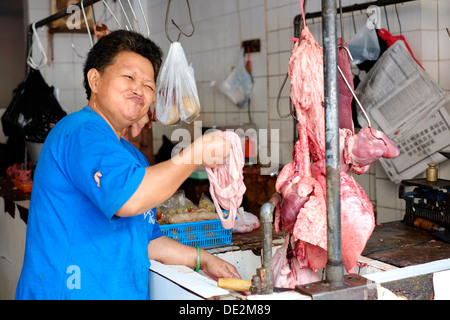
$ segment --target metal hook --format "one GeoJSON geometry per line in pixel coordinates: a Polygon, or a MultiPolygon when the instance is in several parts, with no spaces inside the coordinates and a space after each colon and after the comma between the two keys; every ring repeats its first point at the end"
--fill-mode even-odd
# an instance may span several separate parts
{"type": "MultiPolygon", "coordinates": [[[[349,56],[352,62],[353,60],[353,58],[350,51],[348,47],[342,44],[338,46],[338,49],[342,48],[346,50],[348,55],[349,55],[349,56]]],[[[343,43],[342,40],[341,43],[343,43]]]]}
{"type": "Polygon", "coordinates": [[[341,0],[339,0],[339,13],[340,11],[339,15],[340,23],[341,39],[341,43],[345,43],[344,36],[343,20],[342,17],[343,13],[342,12],[342,4],[341,0]]]}
{"type": "Polygon", "coordinates": [[[80,3],[84,18],[86,27],[89,36],[90,44],[91,42],[91,47],[93,47],[93,42],[91,34],[90,29],[86,15],[84,7],[84,0],[82,0],[80,3]]]}
{"type": "Polygon", "coordinates": [[[109,6],[106,2],[105,0],[102,0],[103,3],[110,13],[118,25],[119,25],[120,29],[124,29],[123,28],[119,21],[109,6]]]}
{"type": "Polygon", "coordinates": [[[144,20],[144,21],[146,25],[147,33],[147,37],[150,38],[150,30],[148,22],[142,5],[141,0],[138,0],[138,3],[140,7],[144,20]]]}
{"type": "Polygon", "coordinates": [[[388,18],[386,6],[384,6],[384,10],[386,22],[388,31],[390,32],[390,28],[388,18]]]}
{"type": "Polygon", "coordinates": [[[358,104],[366,119],[368,123],[368,126],[371,127],[371,122],[368,116],[356,95],[348,82],[342,71],[338,65],[338,70],[347,86],[350,91],[358,104]]]}
{"type": "MultiPolygon", "coordinates": [[[[187,5],[189,14],[190,22],[192,26],[192,30],[191,34],[187,34],[182,31],[179,26],[175,23],[173,19],[171,19],[172,24],[178,29],[180,33],[179,34],[177,39],[177,43],[180,39],[181,35],[182,34],[187,37],[191,37],[194,33],[195,31],[195,27],[193,23],[190,5],[188,0],[186,0],[187,5]]],[[[166,12],[165,25],[165,29],[166,35],[168,39],[172,44],[173,42],[169,36],[168,31],[168,22],[169,14],[170,10],[171,0],[169,0],[166,12]]]]}
{"type": "Polygon", "coordinates": [[[120,6],[123,13],[128,24],[124,26],[128,32],[130,29],[128,27],[129,25],[132,31],[133,30],[134,31],[131,24],[127,14],[126,13],[125,9],[121,1],[122,0],[118,0],[120,6]]]}
{"type": "Polygon", "coordinates": [[[35,36],[38,47],[42,55],[41,63],[37,64],[36,64],[31,56],[32,50],[31,46],[27,57],[27,64],[32,68],[37,70],[41,69],[47,65],[48,59],[45,51],[38,35],[36,29],[35,24],[34,22],[31,26],[34,37],[35,36]]]}
{"type": "Polygon", "coordinates": [[[280,111],[280,107],[279,105],[281,94],[284,88],[286,82],[288,78],[288,73],[286,73],[285,77],[282,84],[277,97],[277,101],[276,105],[278,114],[280,118],[287,118],[292,115],[295,116],[292,114],[292,110],[290,105],[290,113],[285,115],[282,115],[280,111]]]}
{"type": "Polygon", "coordinates": [[[289,99],[289,103],[290,113],[293,118],[297,121],[298,121],[297,117],[296,116],[296,111],[294,107],[291,99],[289,99]]]}
{"type": "MultiPolygon", "coordinates": [[[[276,104],[277,112],[280,118],[287,118],[291,116],[296,120],[297,120],[295,108],[292,103],[292,101],[289,97],[289,114],[283,115],[281,114],[280,109],[280,101],[281,95],[287,80],[289,76],[289,73],[287,72],[278,93],[276,104]]],[[[300,0],[300,3],[302,11],[301,18],[303,20],[299,22],[299,36],[298,34],[299,40],[298,38],[299,45],[301,41],[301,33],[304,27],[306,26],[305,15],[304,15],[306,11],[307,0],[302,1],[300,0]]]]}
{"type": "Polygon", "coordinates": [[[71,43],[72,48],[74,52],[76,55],[77,56],[82,59],[85,59],[85,57],[79,54],[74,44],[75,43],[71,43]]]}
{"type": "Polygon", "coordinates": [[[141,34],[142,34],[142,29],[140,25],[139,20],[138,20],[134,10],[131,4],[130,0],[128,0],[128,4],[132,13],[133,16],[136,22],[141,34]]]}
{"type": "Polygon", "coordinates": [[[95,12],[94,7],[94,5],[91,6],[91,7],[93,23],[93,24],[95,28],[96,23],[97,24],[95,12]]]}
{"type": "Polygon", "coordinates": [[[354,11],[351,11],[352,19],[352,21],[355,35],[357,33],[355,20],[354,15],[354,11]]]}
{"type": "Polygon", "coordinates": [[[400,36],[402,35],[402,31],[401,22],[399,16],[399,14],[397,8],[397,4],[394,4],[395,9],[399,25],[400,32],[400,36]]]}

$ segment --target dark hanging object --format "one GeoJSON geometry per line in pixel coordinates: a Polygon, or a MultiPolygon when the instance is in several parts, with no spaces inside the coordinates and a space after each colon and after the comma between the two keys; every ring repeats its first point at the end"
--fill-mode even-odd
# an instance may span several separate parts
{"type": "MultiPolygon", "coordinates": [[[[358,69],[366,72],[370,72],[369,71],[378,60],[379,58],[376,60],[368,60],[364,61],[357,65],[358,69]]],[[[377,36],[380,49],[380,52],[379,57],[383,56],[382,55],[388,48],[389,47],[385,39],[382,38],[379,33],[379,30],[375,30],[377,31],[376,34],[377,36]]]]}
{"type": "Polygon", "coordinates": [[[54,94],[54,87],[47,85],[39,70],[30,68],[24,81],[14,90],[14,96],[11,102],[1,119],[4,135],[30,142],[43,143],[52,127],[62,118],[67,114],[61,107],[54,94]]]}

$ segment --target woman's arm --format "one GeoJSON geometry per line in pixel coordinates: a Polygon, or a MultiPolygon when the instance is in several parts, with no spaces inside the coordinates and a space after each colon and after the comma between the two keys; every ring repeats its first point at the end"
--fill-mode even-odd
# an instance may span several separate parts
{"type": "MultiPolygon", "coordinates": [[[[166,236],[163,236],[151,241],[148,246],[148,253],[149,259],[155,260],[168,265],[185,265],[195,270],[197,263],[197,248],[191,247],[180,243],[166,236]]],[[[200,269],[206,274],[215,280],[219,278],[241,278],[235,267],[229,263],[217,257],[203,249],[200,249],[200,269]]]]}
{"type": "Polygon", "coordinates": [[[146,168],[145,175],[141,183],[136,191],[124,205],[116,212],[116,216],[123,217],[138,215],[151,209],[159,205],[171,197],[198,166],[203,165],[213,167],[219,164],[223,163],[230,151],[231,146],[229,142],[223,138],[217,133],[211,133],[200,138],[171,159],[146,168]]]}

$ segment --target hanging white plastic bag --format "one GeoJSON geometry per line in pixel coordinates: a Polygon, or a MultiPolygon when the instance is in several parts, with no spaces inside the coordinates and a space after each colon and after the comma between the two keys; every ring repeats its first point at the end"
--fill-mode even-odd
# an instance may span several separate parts
{"type": "Polygon", "coordinates": [[[380,48],[376,30],[375,27],[369,29],[365,24],[347,44],[353,58],[352,64],[356,65],[368,60],[373,61],[377,60],[380,54],[380,48]]]}
{"type": "Polygon", "coordinates": [[[245,233],[250,232],[258,228],[259,228],[260,224],[258,217],[251,213],[247,212],[242,208],[244,207],[239,207],[237,213],[237,219],[234,225],[233,229],[233,233],[245,233]]]}
{"type": "Polygon", "coordinates": [[[161,123],[167,125],[175,125],[182,121],[190,123],[196,119],[200,113],[200,105],[193,68],[188,63],[183,48],[179,42],[173,42],[170,46],[168,54],[161,71],[160,80],[157,92],[156,109],[156,116],[161,123]]]}
{"type": "Polygon", "coordinates": [[[231,72],[226,79],[226,80],[219,84],[218,89],[225,95],[236,105],[241,108],[245,106],[249,100],[253,84],[251,76],[248,72],[245,67],[244,54],[244,49],[242,48],[239,55],[238,62],[236,66],[231,72]]]}

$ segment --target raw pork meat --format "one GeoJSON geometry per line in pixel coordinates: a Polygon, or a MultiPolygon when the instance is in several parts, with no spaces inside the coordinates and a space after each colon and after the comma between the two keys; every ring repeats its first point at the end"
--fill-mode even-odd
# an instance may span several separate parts
{"type": "MultiPolygon", "coordinates": [[[[367,241],[372,233],[375,223],[372,203],[365,192],[352,176],[348,175],[345,171],[341,170],[340,177],[341,209],[340,207],[341,219],[341,249],[342,261],[347,271],[351,273],[356,266],[361,253],[365,246],[367,241]]],[[[326,168],[325,159],[323,159],[314,163],[314,169],[318,179],[324,191],[324,195],[326,198],[326,177],[325,172],[326,168]]]]}
{"type": "Polygon", "coordinates": [[[253,214],[249,212],[245,211],[243,207],[239,207],[237,211],[237,218],[235,224],[233,228],[233,233],[245,233],[250,232],[258,228],[259,228],[260,224],[258,217],[253,214]]]}
{"type": "Polygon", "coordinates": [[[292,256],[292,236],[288,233],[282,246],[274,253],[273,260],[274,287],[287,288],[294,288],[298,284],[314,282],[319,280],[318,276],[313,270],[302,265],[302,259],[298,259],[295,257],[287,260],[286,256],[292,256]]]}
{"type": "Polygon", "coordinates": [[[350,170],[358,174],[366,172],[371,164],[381,157],[388,158],[392,158],[397,157],[400,153],[397,147],[384,133],[369,127],[364,127],[356,135],[352,135],[345,139],[345,146],[343,155],[345,163],[350,165],[350,170]]]}
{"type": "Polygon", "coordinates": [[[7,176],[13,179],[17,180],[23,184],[28,184],[32,183],[31,174],[31,169],[27,170],[24,169],[24,163],[20,164],[16,163],[7,168],[6,172],[7,176]]]}
{"type": "MultiPolygon", "coordinates": [[[[276,180],[276,189],[283,197],[275,212],[275,231],[284,230],[287,234],[283,246],[277,250],[273,258],[274,286],[292,288],[296,285],[317,281],[315,270],[326,266],[327,258],[326,172],[325,151],[325,121],[323,104],[324,98],[323,67],[323,56],[322,49],[315,41],[308,28],[304,26],[300,41],[295,44],[289,61],[289,76],[291,83],[291,99],[295,107],[298,124],[297,128],[299,138],[294,147],[293,162],[284,166],[276,180]]],[[[343,263],[348,272],[353,272],[362,251],[374,228],[374,220],[373,207],[364,191],[355,180],[347,172],[363,173],[369,165],[381,157],[393,157],[398,155],[398,149],[384,134],[371,128],[365,128],[354,136],[351,109],[352,94],[344,83],[348,91],[343,90],[341,96],[343,107],[343,116],[340,122],[343,127],[340,131],[341,178],[341,243],[343,263]]],[[[343,70],[350,70],[348,66],[342,65],[351,63],[349,59],[339,63],[343,70]]]]}
{"type": "Polygon", "coordinates": [[[245,163],[242,148],[241,138],[236,133],[229,131],[224,131],[222,134],[224,138],[231,142],[231,150],[229,158],[229,161],[215,168],[206,167],[206,170],[210,184],[210,193],[214,203],[217,212],[224,228],[229,229],[233,228],[237,214],[237,209],[241,204],[243,196],[246,190],[246,187],[243,181],[243,168],[245,163]],[[221,207],[228,211],[228,217],[224,219],[221,207]]]}
{"type": "Polygon", "coordinates": [[[294,148],[294,161],[286,165],[281,171],[276,182],[276,190],[282,195],[282,201],[276,209],[275,216],[275,230],[280,230],[276,223],[280,222],[283,230],[288,232],[283,246],[277,250],[273,258],[274,282],[275,287],[288,287],[292,288],[296,285],[318,280],[313,269],[323,267],[326,262],[326,205],[322,187],[315,178],[311,166],[311,160],[316,161],[323,158],[325,153],[325,131],[323,101],[323,60],[322,49],[315,41],[309,30],[305,25],[301,35],[301,42],[295,43],[289,62],[289,75],[291,83],[291,98],[295,107],[298,124],[297,128],[299,137],[294,148]]]}

